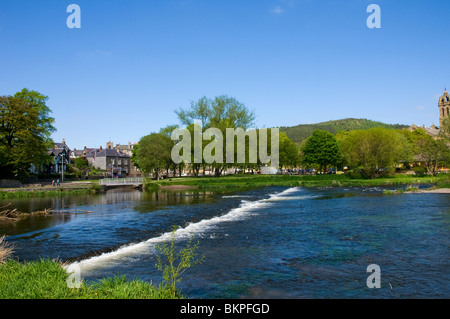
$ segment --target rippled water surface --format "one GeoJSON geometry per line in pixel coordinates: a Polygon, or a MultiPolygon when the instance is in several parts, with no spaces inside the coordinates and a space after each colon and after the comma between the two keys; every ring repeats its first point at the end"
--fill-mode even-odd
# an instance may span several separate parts
{"type": "Polygon", "coordinates": [[[180,226],[175,235],[181,248],[192,234],[199,243],[199,252],[204,258],[204,262],[185,273],[181,284],[182,292],[191,298],[450,298],[449,254],[450,230],[450,194],[404,194],[385,196],[380,188],[333,188],[315,189],[272,187],[225,195],[203,192],[174,192],[142,193],[138,191],[113,190],[101,195],[50,199],[12,200],[12,205],[22,211],[34,211],[49,207],[67,213],[49,217],[34,217],[12,224],[0,224],[0,234],[7,234],[7,240],[15,243],[17,256],[22,260],[32,260],[40,257],[57,258],[77,262],[86,281],[118,274],[158,283],[162,280],[160,272],[156,269],[155,245],[169,239],[172,225],[180,226]],[[367,267],[371,264],[378,264],[381,269],[381,289],[370,289],[366,287],[367,267]]]}

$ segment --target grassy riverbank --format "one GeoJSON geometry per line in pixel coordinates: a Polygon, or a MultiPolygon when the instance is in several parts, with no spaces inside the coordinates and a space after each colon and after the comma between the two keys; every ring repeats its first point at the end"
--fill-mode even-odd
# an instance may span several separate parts
{"type": "Polygon", "coordinates": [[[46,186],[38,187],[32,186],[17,188],[0,189],[0,199],[24,198],[41,197],[51,197],[64,196],[77,195],[92,194],[99,193],[102,189],[98,182],[84,182],[82,183],[69,183],[63,184],[59,187],[46,186]]]}
{"type": "Polygon", "coordinates": [[[344,175],[244,175],[231,175],[218,178],[214,177],[196,177],[178,178],[156,181],[147,181],[145,187],[150,190],[165,189],[170,190],[189,189],[193,189],[213,191],[233,191],[259,187],[275,186],[302,187],[364,187],[383,186],[402,185],[431,184],[437,187],[449,187],[450,183],[450,174],[440,174],[436,176],[425,176],[421,177],[414,175],[398,174],[391,176],[373,179],[353,179],[344,175]]]}
{"type": "Polygon", "coordinates": [[[81,282],[81,288],[68,288],[67,281],[69,275],[63,268],[59,262],[48,260],[39,260],[31,262],[23,263],[12,260],[7,260],[4,264],[0,264],[0,299],[174,299],[169,289],[165,286],[156,287],[149,283],[143,281],[135,280],[130,281],[123,277],[116,277],[104,279],[98,282],[92,283],[81,282]]]}

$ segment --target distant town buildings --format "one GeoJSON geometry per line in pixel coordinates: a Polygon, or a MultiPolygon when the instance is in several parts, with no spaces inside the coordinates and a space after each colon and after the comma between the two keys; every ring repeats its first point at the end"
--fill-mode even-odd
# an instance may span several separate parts
{"type": "MultiPolygon", "coordinates": [[[[438,103],[439,111],[439,116],[440,126],[444,125],[443,124],[444,119],[448,118],[450,113],[449,114],[450,106],[450,97],[446,89],[445,90],[443,94],[439,99],[438,103]]],[[[429,127],[425,127],[424,125],[420,126],[418,126],[414,124],[413,124],[407,129],[410,131],[414,131],[418,129],[422,129],[429,135],[437,139],[439,135],[440,131],[440,129],[433,124],[429,127]]]]}
{"type": "MultiPolygon", "coordinates": [[[[54,147],[48,150],[48,155],[50,155],[53,160],[39,171],[47,173],[61,173],[62,168],[66,172],[68,172],[70,164],[73,164],[75,160],[80,157],[85,158],[89,166],[98,170],[102,170],[105,177],[117,177],[140,176],[141,174],[139,170],[134,166],[131,160],[132,150],[136,143],[132,144],[130,141],[127,145],[122,145],[118,144],[114,147],[112,142],[107,142],[105,150],[101,145],[99,148],[89,148],[85,146],[83,150],[77,150],[75,147],[72,151],[63,138],[62,143],[54,143],[54,147]]],[[[37,173],[37,170],[33,166],[32,171],[37,173]]]]}
{"type": "Polygon", "coordinates": [[[439,98],[439,102],[438,107],[439,105],[440,122],[440,126],[444,125],[443,124],[444,119],[448,118],[450,114],[450,97],[446,89],[445,88],[444,94],[439,98]]]}

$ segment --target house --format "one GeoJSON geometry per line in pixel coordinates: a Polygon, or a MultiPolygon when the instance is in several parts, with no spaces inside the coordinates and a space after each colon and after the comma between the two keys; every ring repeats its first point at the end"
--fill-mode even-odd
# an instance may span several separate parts
{"type": "Polygon", "coordinates": [[[82,157],[86,157],[87,155],[88,154],[99,149],[93,148],[87,148],[85,145],[83,150],[77,150],[75,147],[70,153],[70,157],[73,161],[75,158],[82,157]]]}
{"type": "Polygon", "coordinates": [[[47,154],[51,156],[53,160],[50,164],[47,165],[45,171],[49,173],[60,173],[62,168],[64,171],[68,171],[69,169],[67,164],[70,164],[71,162],[70,154],[71,152],[70,148],[66,144],[65,139],[63,139],[61,143],[54,143],[54,147],[48,150],[47,154]]]}
{"type": "Polygon", "coordinates": [[[85,156],[90,166],[94,167],[94,168],[107,171],[110,177],[125,177],[130,175],[131,169],[131,156],[121,151],[115,149],[109,148],[104,149],[100,148],[90,152],[85,156]]]}

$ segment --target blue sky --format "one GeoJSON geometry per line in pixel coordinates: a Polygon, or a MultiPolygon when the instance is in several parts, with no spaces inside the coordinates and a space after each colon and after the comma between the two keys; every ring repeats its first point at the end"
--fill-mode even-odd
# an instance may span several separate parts
{"type": "Polygon", "coordinates": [[[52,135],[55,141],[65,139],[71,148],[104,146],[108,140],[122,144],[139,141],[141,137],[170,124],[178,123],[174,110],[204,96],[212,97],[223,94],[234,96],[257,114],[256,127],[288,126],[354,117],[393,123],[427,125],[438,124],[438,97],[450,83],[450,18],[450,0],[257,0],[132,0],[46,1],[0,0],[0,95],[13,94],[25,87],[47,95],[57,131],[52,135]],[[81,29],[68,29],[66,8],[73,2],[81,7],[81,29]],[[373,2],[381,7],[381,29],[368,29],[366,8],[373,2]]]}

